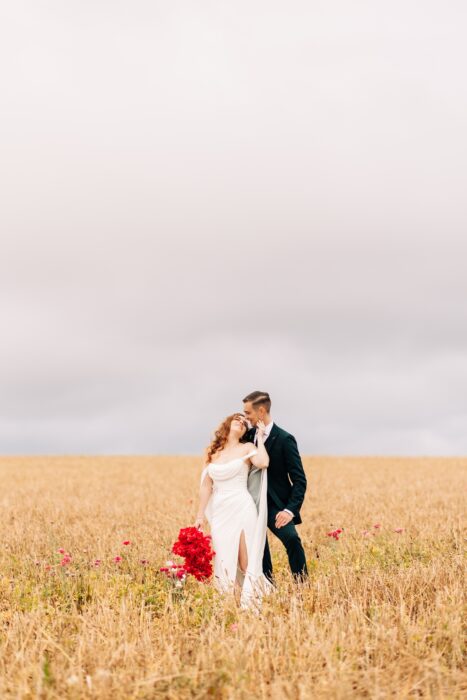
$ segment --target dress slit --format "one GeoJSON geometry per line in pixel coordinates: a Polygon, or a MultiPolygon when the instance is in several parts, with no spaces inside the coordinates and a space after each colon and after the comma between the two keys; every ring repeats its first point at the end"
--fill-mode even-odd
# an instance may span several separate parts
{"type": "Polygon", "coordinates": [[[249,559],[248,547],[247,542],[246,535],[243,527],[240,531],[239,539],[238,541],[238,545],[237,564],[239,568],[241,573],[244,575],[248,569],[249,559]],[[247,562],[245,570],[245,572],[241,571],[240,560],[240,550],[242,535],[243,532],[245,546],[246,556],[247,562]]]}

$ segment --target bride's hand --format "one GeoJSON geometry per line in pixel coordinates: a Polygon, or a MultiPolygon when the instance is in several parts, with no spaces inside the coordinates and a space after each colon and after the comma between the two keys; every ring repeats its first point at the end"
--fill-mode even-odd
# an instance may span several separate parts
{"type": "Polygon", "coordinates": [[[203,524],[204,520],[204,517],[200,517],[198,516],[195,521],[194,527],[199,528],[197,529],[202,529],[203,524]]]}
{"type": "Polygon", "coordinates": [[[257,429],[257,435],[263,438],[264,437],[265,427],[266,427],[263,421],[261,420],[260,419],[257,423],[256,427],[257,429]]]}

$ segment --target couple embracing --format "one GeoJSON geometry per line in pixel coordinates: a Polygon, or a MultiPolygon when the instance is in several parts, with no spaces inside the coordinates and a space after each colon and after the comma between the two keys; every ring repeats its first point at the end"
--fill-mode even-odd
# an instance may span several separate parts
{"type": "Polygon", "coordinates": [[[243,399],[244,411],[229,416],[222,422],[206,452],[206,464],[201,475],[199,508],[194,526],[202,527],[205,516],[210,525],[214,554],[214,583],[220,592],[233,592],[242,608],[260,610],[262,596],[274,589],[273,569],[267,536],[268,527],[286,548],[291,571],[296,581],[304,581],[308,576],[306,560],[301,540],[295,526],[301,523],[300,510],[304,500],[307,482],[295,438],[273,422],[271,415],[271,400],[268,392],[254,391],[243,399]]]}

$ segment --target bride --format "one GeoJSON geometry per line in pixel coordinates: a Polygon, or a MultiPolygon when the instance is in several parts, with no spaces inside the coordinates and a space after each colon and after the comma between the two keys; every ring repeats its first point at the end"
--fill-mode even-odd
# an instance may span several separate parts
{"type": "Polygon", "coordinates": [[[262,595],[272,590],[272,585],[262,572],[262,562],[266,538],[267,516],[267,468],[269,464],[269,457],[264,446],[264,423],[259,422],[257,426],[257,444],[240,442],[249,426],[243,414],[237,413],[227,417],[221,424],[206,452],[206,465],[201,474],[199,508],[195,523],[195,527],[202,527],[205,516],[211,527],[212,545],[215,553],[214,564],[214,583],[222,593],[233,592],[241,607],[259,609],[262,595]],[[247,487],[249,476],[253,476],[253,472],[257,473],[258,494],[254,498],[247,487]]]}

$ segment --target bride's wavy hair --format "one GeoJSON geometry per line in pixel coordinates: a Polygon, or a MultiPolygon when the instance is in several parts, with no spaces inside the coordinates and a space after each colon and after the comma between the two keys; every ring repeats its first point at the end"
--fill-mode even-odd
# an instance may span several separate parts
{"type": "MultiPolygon", "coordinates": [[[[231,424],[234,419],[241,416],[242,419],[245,420],[244,416],[240,413],[234,413],[234,414],[227,416],[222,422],[214,433],[214,437],[210,444],[206,450],[206,462],[210,463],[213,456],[215,454],[223,449],[227,441],[230,431],[231,424]]],[[[240,439],[242,443],[242,439],[247,431],[245,427],[245,431],[240,439]]]]}

